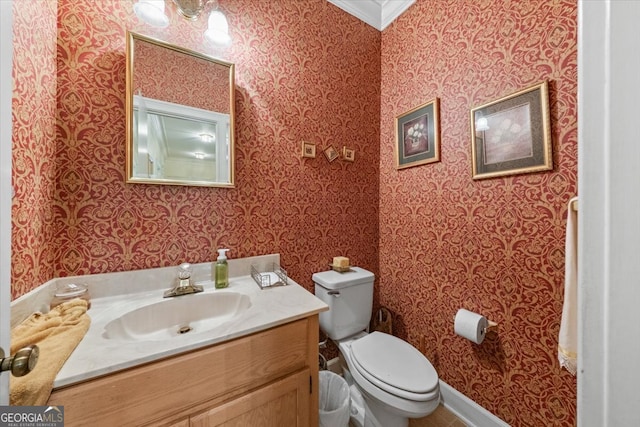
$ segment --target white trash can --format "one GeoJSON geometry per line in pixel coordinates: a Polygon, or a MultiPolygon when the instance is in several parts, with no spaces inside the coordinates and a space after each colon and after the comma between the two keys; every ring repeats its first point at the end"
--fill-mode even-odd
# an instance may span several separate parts
{"type": "Polygon", "coordinates": [[[324,370],[319,372],[319,427],[347,427],[349,422],[350,414],[350,400],[349,387],[344,378],[330,371],[324,370]]]}

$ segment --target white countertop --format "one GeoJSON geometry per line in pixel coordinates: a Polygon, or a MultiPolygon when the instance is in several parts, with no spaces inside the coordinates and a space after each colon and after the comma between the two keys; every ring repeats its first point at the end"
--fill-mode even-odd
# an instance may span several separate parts
{"type": "Polygon", "coordinates": [[[204,286],[204,293],[232,291],[248,295],[251,300],[251,305],[248,309],[229,321],[208,331],[178,335],[163,341],[134,341],[106,338],[104,333],[105,325],[112,320],[134,309],[161,301],[164,290],[93,299],[88,313],[91,318],[91,325],[87,333],[58,374],[54,383],[54,388],[64,386],[141,364],[264,330],[315,314],[328,309],[327,305],[289,278],[289,285],[261,290],[251,276],[243,276],[230,279],[229,288],[216,290],[212,282],[199,283],[204,286]]]}
{"type": "MultiPolygon", "coordinates": [[[[278,254],[234,260],[230,264],[229,288],[217,290],[209,279],[211,263],[193,265],[195,283],[203,286],[205,290],[195,296],[218,292],[233,292],[245,294],[250,298],[251,306],[231,319],[209,330],[200,332],[195,331],[163,340],[145,340],[133,341],[122,338],[107,338],[104,327],[110,322],[131,311],[144,306],[170,300],[163,298],[164,291],[172,287],[172,278],[175,274],[175,268],[165,268],[55,279],[17,300],[12,303],[12,323],[35,311],[43,311],[49,300],[55,285],[61,282],[76,282],[88,284],[91,297],[91,307],[87,313],[92,320],[89,330],[59,372],[54,382],[54,388],[65,386],[149,362],[250,334],[277,326],[328,310],[328,306],[310,292],[289,278],[287,286],[283,286],[261,289],[248,273],[250,264],[257,262],[279,262],[278,254]]],[[[194,295],[184,295],[172,299],[194,297],[194,295]]]]}

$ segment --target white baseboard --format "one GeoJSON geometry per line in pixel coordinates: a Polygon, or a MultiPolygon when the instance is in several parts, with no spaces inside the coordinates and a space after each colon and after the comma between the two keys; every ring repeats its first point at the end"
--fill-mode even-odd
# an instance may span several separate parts
{"type": "Polygon", "coordinates": [[[455,415],[469,427],[510,427],[508,424],[463,394],[447,384],[443,380],[439,380],[440,386],[442,404],[451,412],[455,415]]]}

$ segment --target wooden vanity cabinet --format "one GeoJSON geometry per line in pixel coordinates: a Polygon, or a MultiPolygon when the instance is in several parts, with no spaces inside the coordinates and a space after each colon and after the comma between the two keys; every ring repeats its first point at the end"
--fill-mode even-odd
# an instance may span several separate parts
{"type": "Polygon", "coordinates": [[[70,386],[54,390],[47,405],[64,405],[65,426],[168,426],[177,427],[242,426],[259,427],[318,426],[318,314],[250,335],[70,386]]]}

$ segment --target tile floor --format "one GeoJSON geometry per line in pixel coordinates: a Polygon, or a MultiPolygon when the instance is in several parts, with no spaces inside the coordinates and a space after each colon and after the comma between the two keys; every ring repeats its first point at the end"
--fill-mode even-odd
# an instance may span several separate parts
{"type": "Polygon", "coordinates": [[[466,424],[464,423],[452,413],[446,409],[442,404],[433,413],[426,417],[419,419],[411,419],[409,423],[409,427],[466,427],[466,424]]]}

